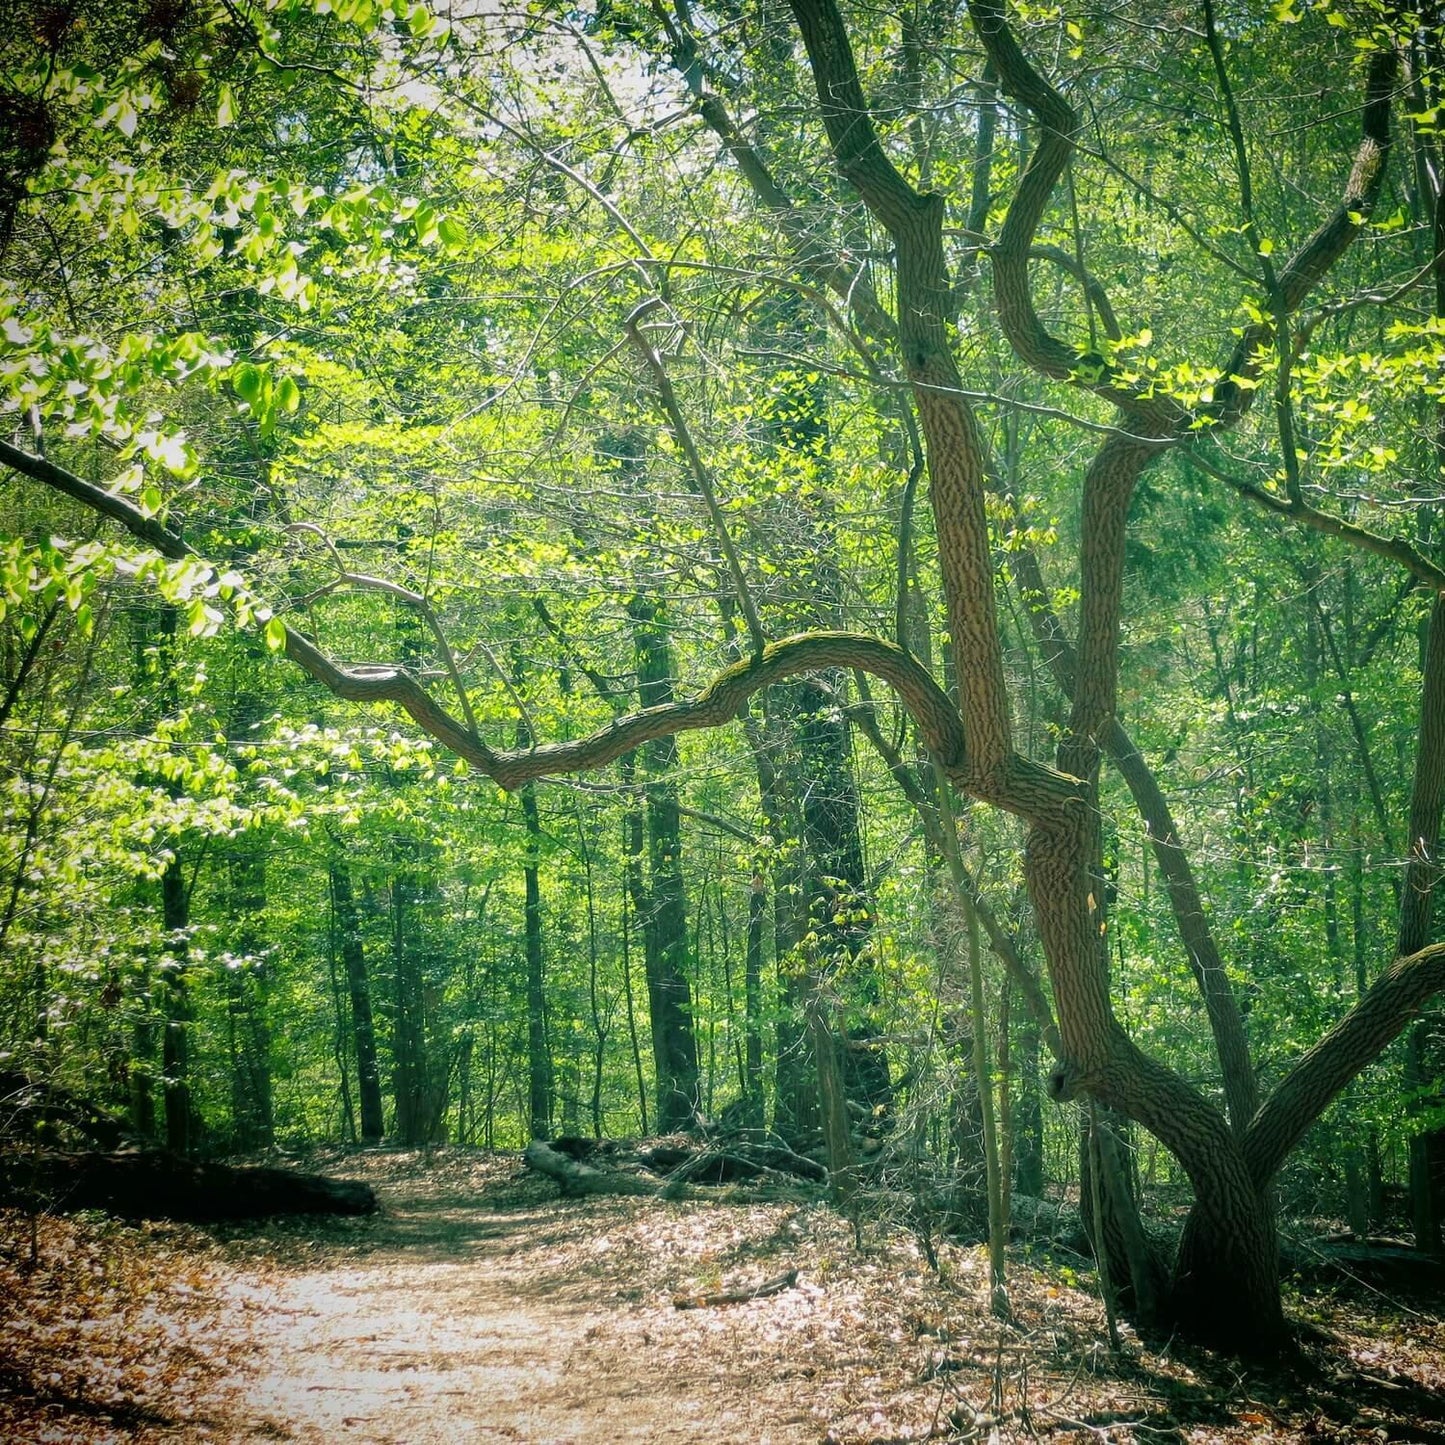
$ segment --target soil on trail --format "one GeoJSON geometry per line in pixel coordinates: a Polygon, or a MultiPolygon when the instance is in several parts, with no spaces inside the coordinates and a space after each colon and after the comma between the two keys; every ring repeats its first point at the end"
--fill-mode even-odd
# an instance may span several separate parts
{"type": "Polygon", "coordinates": [[[728,1445],[901,1445],[922,1440],[984,1441],[1192,1442],[1445,1440],[1445,1328],[1438,1299],[1410,1303],[1351,1288],[1294,1295],[1289,1310],[1305,1330],[1300,1349],[1276,1368],[1257,1369],[1168,1340],[1143,1341],[1126,1328],[1119,1353],[1109,1352],[1101,1307],[1082,1259],[1013,1251],[1008,1284],[1014,1319],[1003,1325],[989,1316],[982,1249],[936,1240],[938,1273],[907,1229],[882,1221],[864,1225],[860,1247],[849,1224],[821,1203],[666,1202],[653,1197],[559,1201],[553,1184],[522,1172],[517,1158],[450,1149],[427,1157],[383,1150],[313,1161],[318,1168],[374,1184],[384,1212],[366,1219],[289,1219],[213,1232],[50,1218],[35,1237],[23,1216],[0,1217],[0,1440],[61,1445],[275,1445],[627,1442],[728,1445]],[[747,1289],[796,1268],[796,1284],[769,1298],[682,1310],[676,1301],[747,1289]]]}
{"type": "MultiPolygon", "coordinates": [[[[635,1231],[652,1234],[635,1200],[564,1206],[548,1184],[509,1181],[513,1160],[497,1168],[442,1169],[377,1185],[385,1213],[347,1237],[340,1229],[311,1265],[304,1249],[281,1251],[284,1264],[259,1283],[239,1274],[225,1288],[235,1302],[256,1312],[258,1348],[248,1367],[246,1439],[441,1445],[444,1441],[815,1442],[821,1432],[812,1414],[799,1410],[784,1381],[768,1383],[732,1348],[693,1350],[712,1332],[657,1298],[656,1266],[645,1263],[665,1240],[637,1249],[635,1231]]],[[[727,1326],[766,1314],[775,1302],[734,1306],[727,1326]]],[[[688,1244],[676,1239],[677,1284],[690,1282],[688,1244]]],[[[650,1222],[667,1233],[683,1216],[650,1222]]]]}

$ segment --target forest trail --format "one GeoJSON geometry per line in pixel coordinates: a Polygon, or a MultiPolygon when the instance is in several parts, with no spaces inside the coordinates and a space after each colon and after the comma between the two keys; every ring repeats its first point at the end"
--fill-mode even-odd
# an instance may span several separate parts
{"type": "MultiPolygon", "coordinates": [[[[698,1321],[646,1287],[626,1240],[647,1212],[634,1201],[565,1206],[551,1199],[551,1186],[476,1179],[439,1170],[410,1180],[377,1181],[385,1213],[312,1249],[257,1278],[249,1270],[230,1270],[222,1301],[249,1316],[256,1350],[248,1361],[244,1411],[218,1434],[236,1440],[436,1445],[447,1442],[747,1441],[783,1445],[819,1438],[818,1424],[787,1393],[748,1370],[732,1347],[696,1354],[675,1334],[697,1334],[698,1321]]],[[[760,1301],[729,1313],[761,1315],[791,1308],[787,1302],[760,1301]]],[[[687,1250],[676,1255],[687,1276],[687,1250]]]]}
{"type": "Polygon", "coordinates": [[[314,1167],[373,1184],[384,1208],[369,1218],[294,1217],[210,1230],[55,1217],[41,1221],[38,1265],[26,1267],[27,1217],[0,1215],[0,1440],[36,1445],[484,1445],[611,1445],[909,1445],[922,1440],[1207,1445],[1305,1440],[1376,1445],[1383,1439],[1445,1443],[1445,1310],[1438,1299],[1392,1302],[1377,1292],[1309,1290],[1291,1300],[1304,1334],[1298,1355],[1256,1370],[1169,1339],[1143,1341],[1126,1329],[1121,1353],[1109,1353],[1099,1299],[1077,1255],[1013,1252],[1009,1282],[1014,1321],[1002,1325],[989,1315],[982,1248],[936,1238],[937,1273],[900,1219],[867,1221],[860,1246],[849,1223],[824,1204],[798,1197],[766,1204],[649,1198],[558,1199],[554,1184],[523,1171],[517,1157],[448,1148],[425,1156],[383,1149],[315,1159],[314,1167]],[[796,1283],[776,1295],[727,1306],[678,1309],[675,1300],[748,1289],[796,1268],[796,1283]]]}

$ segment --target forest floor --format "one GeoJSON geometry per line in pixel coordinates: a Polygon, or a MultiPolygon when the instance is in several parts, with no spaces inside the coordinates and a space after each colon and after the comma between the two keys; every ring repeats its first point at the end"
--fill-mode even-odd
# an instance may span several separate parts
{"type": "Polygon", "coordinates": [[[601,1199],[559,1202],[553,1184],[520,1174],[516,1157],[443,1150],[429,1156],[382,1151],[316,1161],[320,1168],[375,1184],[384,1210],[364,1220],[293,1219],[219,1231],[58,1219],[0,1215],[0,1439],[9,1442],[171,1442],[437,1445],[441,1442],[704,1442],[708,1445],[858,1445],[925,1440],[1166,1441],[1421,1441],[1445,1445],[1445,1307],[1350,1289],[1291,1295],[1302,1344],[1286,1365],[1259,1370],[1170,1341],[1142,1342],[1125,1327],[1119,1353],[1109,1351],[1103,1315],[1084,1262],[1015,1253],[1010,1283],[1015,1322],[1003,1327],[988,1316],[982,1250],[941,1244],[936,1274],[909,1233],[883,1225],[864,1226],[860,1250],[848,1223],[820,1204],[601,1199]],[[796,1268],[797,1283],[768,1299],[683,1309],[677,1301],[753,1285],[796,1268]]]}

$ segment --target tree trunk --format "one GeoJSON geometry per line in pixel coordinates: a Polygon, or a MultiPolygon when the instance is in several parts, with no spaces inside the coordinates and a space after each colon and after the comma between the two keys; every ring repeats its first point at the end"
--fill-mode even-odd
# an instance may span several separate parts
{"type": "Polygon", "coordinates": [[[369,1144],[379,1143],[384,1133],[384,1116],[368,970],[359,916],[355,902],[349,865],[339,848],[331,857],[329,871],[333,905],[340,938],[340,947],[347,983],[357,1070],[362,1142],[369,1144]]]}
{"type": "MultiPolygon", "coordinates": [[[[1445,604],[1437,593],[1432,609],[1423,668],[1422,715],[1410,825],[1411,861],[1403,891],[1399,954],[1412,954],[1428,942],[1437,876],[1441,808],[1445,798],[1445,642],[1445,604]],[[1436,750],[1427,765],[1426,745],[1436,750]]],[[[1412,1219],[1417,1247],[1434,1254],[1442,1253],[1442,1216],[1445,1212],[1445,1129],[1417,1127],[1410,1140],[1409,1178],[1412,1219]]],[[[1420,1110],[1431,1092],[1441,1093],[1440,1081],[1445,1072],[1445,1051],[1439,1035],[1445,1034],[1445,1022],[1438,1010],[1413,1028],[1407,1047],[1406,1082],[1414,1099],[1413,1110],[1420,1110]]],[[[1437,138],[1418,137],[1434,150],[1433,164],[1421,167],[1433,204],[1433,286],[1435,319],[1445,321],[1445,190],[1439,169],[1445,153],[1437,138]]],[[[1437,400],[1433,452],[1436,477],[1445,476],[1445,400],[1437,400]]]]}
{"type": "Polygon", "coordinates": [[[830,1005],[816,990],[807,1003],[807,1023],[816,1071],[819,1105],[828,1165],[830,1190],[837,1205],[846,1211],[851,1206],[856,1191],[855,1160],[852,1147],[843,1074],[839,1057],[839,1031],[829,1017],[830,1005]]]}
{"type": "Polygon", "coordinates": [[[633,922],[645,930],[647,911],[646,891],[642,872],[643,828],[642,809],[633,792],[636,769],[635,753],[627,753],[618,762],[623,791],[628,800],[624,816],[622,847],[624,894],[622,905],[622,949],[621,970],[630,1045],[638,1094],[640,1129],[645,1137],[648,1133],[648,1111],[646,1085],[638,1034],[633,986],[632,958],[633,922]]]}
{"type": "Polygon", "coordinates": [[[528,1086],[528,1136],[537,1140],[550,1135],[554,1102],[554,1076],[548,1043],[539,865],[541,832],[534,784],[527,784],[520,790],[521,806],[526,832],[524,875],[525,898],[524,917],[526,968],[528,1086]]]}
{"type": "Polygon", "coordinates": [[[419,847],[413,838],[394,839],[396,855],[391,882],[391,948],[393,972],[393,1017],[392,1040],[393,1086],[397,1141],[405,1147],[417,1147],[432,1142],[436,1116],[431,1088],[426,991],[426,946],[421,906],[424,892],[419,873],[419,847]]]}
{"type": "Polygon", "coordinates": [[[754,873],[749,891],[745,959],[745,1060],[746,1118],[748,1128],[761,1129],[765,1122],[764,1101],[762,1027],[762,970],[764,917],[766,905],[766,882],[762,873],[754,873]]]}
{"type": "Polygon", "coordinates": [[[188,991],[189,933],[189,899],[178,853],[174,852],[161,878],[164,949],[159,969],[163,982],[162,1080],[166,1146],[176,1154],[185,1155],[193,1147],[193,1122],[189,1078],[189,1030],[192,1014],[188,991]]]}
{"type": "Polygon", "coordinates": [[[1017,1071],[1018,1085],[1012,1125],[1014,1163],[1012,1185],[1017,1193],[1034,1198],[1043,1197],[1045,1185],[1043,1144],[1044,1140],[1040,1080],[1040,1030],[1033,1017],[1027,1014],[1017,1029],[1020,1060],[1017,1071]]]}
{"type": "MultiPolygon", "coordinates": [[[[269,1147],[273,1140],[272,1040],[268,1008],[270,974],[261,922],[266,904],[266,860],[263,842],[249,831],[231,840],[226,853],[225,907],[228,923],[226,938],[226,995],[230,1083],[232,1148],[242,1152],[269,1147]]],[[[243,682],[233,700],[227,734],[231,741],[248,741],[263,712],[263,699],[243,682]]],[[[242,668],[258,662],[259,638],[248,641],[242,668]]]]}
{"type": "MultiPolygon", "coordinates": [[[[692,1126],[699,1109],[699,1066],[691,1009],[685,889],[681,853],[680,818],[676,781],[679,754],[674,737],[648,742],[642,752],[648,864],[648,883],[643,928],[656,1077],[658,1129],[664,1133],[692,1126]]],[[[662,603],[636,595],[630,603],[639,696],[644,708],[673,701],[671,644],[662,603]]]]}

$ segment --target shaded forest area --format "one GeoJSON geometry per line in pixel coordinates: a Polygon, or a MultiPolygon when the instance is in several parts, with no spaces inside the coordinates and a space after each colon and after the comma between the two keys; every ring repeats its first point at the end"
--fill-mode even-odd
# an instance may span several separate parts
{"type": "Polygon", "coordinates": [[[519,1150],[570,1195],[821,1189],[856,1234],[891,1219],[935,1262],[946,1238],[987,1243],[987,1308],[1010,1320],[1010,1230],[1066,1232],[1097,1268],[1106,1321],[1269,1358],[1297,1338],[1281,1281],[1302,1243],[1418,1286],[1445,1251],[1445,956],[1436,907],[1445,769],[1445,141],[1445,12],[1375,0],[1108,6],[921,0],[871,11],[823,0],[443,6],[424,0],[46,0],[0,22],[0,1125],[7,1196],[32,1214],[76,1204],[181,1217],[179,1191],[292,1188],[367,1207],[343,1186],[220,1172],[337,1146],[519,1150]]]}

